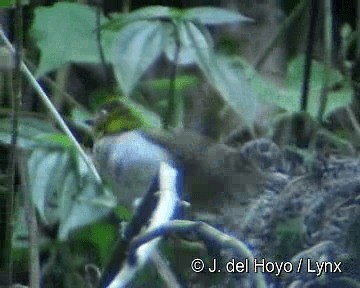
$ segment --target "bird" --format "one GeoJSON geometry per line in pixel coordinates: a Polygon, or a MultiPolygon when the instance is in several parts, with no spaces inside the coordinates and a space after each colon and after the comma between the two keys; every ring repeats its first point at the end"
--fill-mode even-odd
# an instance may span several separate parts
{"type": "Polygon", "coordinates": [[[127,208],[132,214],[130,221],[124,225],[101,275],[97,287],[124,287],[147,260],[156,249],[158,241],[150,241],[137,250],[136,255],[137,261],[129,260],[134,257],[128,254],[132,239],[144,232],[149,227],[154,228],[175,218],[180,210],[178,193],[180,194],[181,178],[173,158],[170,153],[160,146],[148,140],[140,128],[148,127],[146,119],[138,108],[132,104],[121,102],[110,105],[110,109],[101,111],[94,124],[96,139],[94,143],[92,156],[96,166],[104,180],[110,183],[118,204],[127,208]],[[158,195],[160,189],[159,168],[165,164],[174,171],[175,175],[174,193],[167,197],[166,205],[160,205],[162,197],[158,195]]]}
{"type": "MultiPolygon", "coordinates": [[[[152,124],[153,117],[147,117],[134,105],[127,106],[123,103],[112,103],[103,111],[94,125],[97,137],[93,149],[93,158],[101,175],[111,183],[116,197],[119,204],[135,211],[134,216],[125,230],[126,235],[118,240],[100,281],[100,287],[106,287],[105,283],[109,283],[121,266],[118,260],[126,258],[126,249],[134,236],[142,231],[142,227],[146,225],[156,204],[153,195],[157,188],[158,170],[161,162],[168,163],[178,171],[177,186],[179,199],[191,202],[190,212],[185,216],[195,220],[204,220],[210,214],[215,215],[216,220],[231,225],[231,229],[236,229],[239,217],[233,213],[242,210],[237,206],[248,203],[256,194],[263,178],[261,169],[242,151],[217,142],[194,131],[183,129],[164,130],[158,123],[152,124]]],[[[178,209],[171,218],[177,217],[178,209]]],[[[184,217],[183,210],[180,214],[184,217]]]]}
{"type": "Polygon", "coordinates": [[[238,149],[232,148],[224,144],[218,143],[209,138],[194,131],[180,129],[171,131],[146,127],[145,128],[115,133],[102,137],[95,142],[93,151],[95,162],[104,178],[111,179],[118,202],[130,208],[134,200],[139,200],[143,192],[147,191],[161,161],[166,162],[180,169],[182,174],[185,194],[185,200],[190,201],[196,210],[206,210],[220,199],[241,192],[241,199],[246,203],[253,195],[253,184],[260,184],[263,177],[262,173],[251,160],[238,149]]]}

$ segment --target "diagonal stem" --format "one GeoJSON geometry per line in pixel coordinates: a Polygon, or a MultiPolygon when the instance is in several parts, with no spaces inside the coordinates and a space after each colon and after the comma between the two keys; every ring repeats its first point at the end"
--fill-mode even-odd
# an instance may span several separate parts
{"type": "MultiPolygon", "coordinates": [[[[44,91],[30,71],[23,61],[21,63],[21,68],[27,78],[35,90],[38,94],[43,103],[49,111],[52,116],[56,121],[65,134],[69,137],[71,141],[85,162],[95,178],[100,185],[102,182],[101,178],[94,165],[92,161],[85,152],[72,133],[61,116],[52,103],[44,91]]],[[[5,35],[2,29],[0,29],[0,37],[6,45],[11,52],[15,52],[14,48],[5,35]]]]}

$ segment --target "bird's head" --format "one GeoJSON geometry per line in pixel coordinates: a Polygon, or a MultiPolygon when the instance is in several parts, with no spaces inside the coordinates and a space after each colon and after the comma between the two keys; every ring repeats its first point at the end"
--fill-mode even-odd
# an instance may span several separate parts
{"type": "Polygon", "coordinates": [[[160,119],[156,114],[142,106],[132,101],[128,98],[122,97],[124,98],[111,99],[105,103],[97,114],[93,122],[94,136],[98,139],[104,136],[113,135],[133,130],[155,128],[161,128],[161,123],[160,119]]]}

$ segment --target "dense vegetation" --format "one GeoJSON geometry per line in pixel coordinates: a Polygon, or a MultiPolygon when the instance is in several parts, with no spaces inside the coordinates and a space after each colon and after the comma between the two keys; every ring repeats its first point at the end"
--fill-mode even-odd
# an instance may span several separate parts
{"type": "Polygon", "coordinates": [[[98,175],[118,175],[94,165],[91,156],[93,146],[105,135],[141,129],[151,141],[165,147],[185,170],[184,201],[189,199],[190,207],[180,220],[167,222],[153,230],[139,229],[140,239],[122,249],[120,261],[136,262],[134,248],[160,235],[166,239],[158,247],[157,261],[154,257],[133,277],[131,287],[175,287],[275,287],[356,287],[360,287],[360,234],[359,169],[360,125],[358,48],[359,28],[353,25],[354,19],[343,19],[337,1],[281,1],[283,6],[269,7],[264,15],[253,13],[240,1],[213,4],[202,1],[191,6],[183,0],[179,7],[124,1],[121,7],[107,7],[108,1],[56,1],[0,1],[1,38],[0,63],[0,222],[1,240],[0,287],[19,283],[32,287],[95,287],[118,239],[124,232],[124,223],[134,223],[134,212],[121,202],[109,180],[98,175]],[[342,273],[324,273],[320,278],[311,273],[251,273],[235,275],[230,273],[206,274],[192,272],[189,265],[194,258],[202,258],[211,268],[213,256],[226,262],[230,258],[284,262],[297,267],[301,258],[341,264],[342,273]],[[283,17],[265,42],[260,32],[275,11],[281,11],[283,17]],[[248,43],[262,43],[255,60],[246,51],[248,43]],[[299,33],[298,43],[294,40],[291,31],[299,33]]]}

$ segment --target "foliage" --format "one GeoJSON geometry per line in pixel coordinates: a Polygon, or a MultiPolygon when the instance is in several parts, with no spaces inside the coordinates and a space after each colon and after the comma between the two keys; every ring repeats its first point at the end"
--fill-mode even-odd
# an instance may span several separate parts
{"type": "Polygon", "coordinates": [[[109,252],[117,238],[118,232],[116,228],[112,225],[103,221],[98,221],[82,228],[78,229],[77,233],[73,233],[69,238],[72,246],[74,246],[74,250],[80,254],[81,252],[86,256],[86,250],[89,246],[94,246],[96,251],[99,258],[99,262],[104,265],[109,256],[109,252]]]}
{"type": "MultiPolygon", "coordinates": [[[[19,136],[18,143],[19,147],[23,149],[30,149],[31,147],[35,147],[38,142],[38,137],[42,137],[49,134],[56,133],[60,132],[52,125],[45,121],[39,119],[27,117],[19,119],[19,127],[18,132],[19,136]]],[[[0,141],[7,144],[11,144],[11,134],[12,126],[11,122],[9,118],[2,118],[0,122],[0,141]]]]}
{"type": "MultiPolygon", "coordinates": [[[[250,20],[239,14],[221,9],[209,7],[193,8],[181,10],[162,6],[151,6],[134,11],[127,15],[118,15],[108,22],[102,15],[101,21],[103,25],[101,31],[104,54],[107,61],[112,63],[118,83],[124,95],[131,96],[142,76],[160,55],[164,53],[170,61],[175,61],[174,65],[190,65],[195,64],[200,68],[207,80],[219,93],[226,103],[237,111],[250,126],[254,119],[256,106],[256,94],[261,99],[289,111],[295,112],[300,110],[299,87],[301,87],[303,71],[303,57],[298,57],[289,64],[287,77],[287,87],[283,89],[273,88],[270,82],[264,80],[241,61],[214,52],[212,39],[206,26],[245,21],[250,20]],[[250,89],[246,79],[250,79],[250,89]],[[175,60],[177,48],[179,53],[175,60]]],[[[38,74],[42,74],[57,68],[68,62],[81,62],[100,63],[99,49],[95,40],[95,11],[86,6],[73,3],[57,3],[52,7],[37,7],[31,32],[41,52],[38,74]],[[60,43],[73,43],[74,46],[64,45],[60,43]],[[57,25],[50,25],[56,20],[57,25]],[[80,28],[74,31],[73,26],[80,28]]],[[[329,95],[325,112],[325,117],[337,108],[348,104],[351,98],[351,91],[350,84],[337,70],[331,70],[329,95]]],[[[319,108],[319,94],[321,89],[324,66],[320,63],[313,61],[313,68],[308,112],[316,118],[319,108]]]]}
{"type": "MultiPolygon", "coordinates": [[[[35,16],[30,32],[36,44],[40,48],[41,55],[37,73],[39,76],[59,68],[63,65],[69,62],[86,63],[99,63],[100,61],[98,46],[96,40],[96,15],[94,10],[87,6],[75,3],[60,2],[51,7],[37,7],[35,10],[35,16]]],[[[107,41],[111,33],[106,33],[103,38],[103,47],[106,52],[105,55],[110,56],[109,52],[110,47],[107,41]]],[[[104,16],[101,16],[101,22],[105,22],[104,16]]]]}
{"type": "MultiPolygon", "coordinates": [[[[300,88],[302,84],[304,56],[300,55],[291,61],[288,65],[286,80],[286,88],[280,89],[268,81],[264,81],[251,67],[245,66],[247,70],[246,74],[250,81],[251,88],[256,92],[260,99],[268,103],[274,104],[278,107],[290,112],[296,112],[300,111],[300,88]]],[[[325,118],[332,112],[338,108],[348,105],[352,98],[352,89],[350,81],[336,70],[332,69],[329,76],[329,88],[327,102],[324,115],[325,118]]],[[[313,59],[312,64],[311,84],[309,94],[308,112],[312,117],[316,118],[319,109],[320,101],[320,97],[319,97],[322,87],[322,78],[324,74],[324,65],[321,63],[314,60],[313,59]]]]}
{"type": "Polygon", "coordinates": [[[130,95],[141,76],[161,53],[163,48],[165,39],[164,38],[163,27],[160,21],[155,21],[151,22],[145,21],[137,21],[124,27],[116,38],[113,55],[114,55],[113,63],[115,68],[115,73],[119,84],[122,90],[125,95],[130,95]]]}
{"type": "Polygon", "coordinates": [[[303,225],[302,219],[293,218],[288,218],[283,223],[279,223],[274,229],[274,237],[276,240],[276,248],[274,248],[274,251],[278,251],[280,255],[276,255],[277,259],[281,260],[284,259],[289,259],[298,252],[302,250],[302,244],[305,238],[305,229],[303,225]]]}
{"type": "MultiPolygon", "coordinates": [[[[205,25],[215,25],[243,21],[249,21],[249,19],[239,14],[217,8],[207,7],[181,10],[159,6],[138,9],[126,16],[121,15],[114,19],[103,25],[102,34],[102,43],[106,59],[112,63],[118,83],[124,95],[130,96],[144,73],[149,67],[163,52],[175,65],[184,64],[196,64],[202,71],[209,82],[216,89],[226,102],[238,112],[250,126],[254,119],[256,101],[255,97],[249,97],[247,86],[242,76],[242,70],[231,65],[231,60],[216,54],[212,50],[213,45],[207,29],[205,25]],[[180,54],[175,62],[175,56],[178,49],[180,54]]],[[[83,62],[100,63],[99,52],[97,48],[94,35],[95,27],[95,12],[88,7],[72,3],[58,3],[52,7],[36,9],[35,18],[32,28],[32,34],[41,52],[41,56],[38,74],[50,71],[68,62],[83,62]],[[83,22],[79,30],[74,31],[72,27],[79,27],[79,19],[83,22]],[[74,46],[63,45],[60,43],[73,43],[74,46]],[[51,25],[55,18],[57,25],[51,25]],[[63,33],[58,33],[59,29],[63,33]]]]}
{"type": "Polygon", "coordinates": [[[98,207],[94,205],[89,205],[88,201],[95,198],[102,189],[100,185],[95,182],[82,159],[77,156],[69,149],[58,149],[54,151],[51,149],[37,150],[33,151],[28,161],[29,181],[29,186],[32,199],[39,213],[41,220],[47,225],[59,224],[58,237],[59,240],[66,240],[70,232],[75,229],[94,222],[108,214],[109,209],[105,207],[98,207]],[[50,173],[51,177],[45,177],[42,175],[49,175],[50,173]]]}
{"type": "MultiPolygon", "coordinates": [[[[37,73],[39,77],[56,70],[68,63],[82,63],[111,64],[119,87],[119,91],[111,91],[111,95],[102,95],[96,104],[95,97],[89,96],[89,102],[95,103],[93,108],[98,111],[102,104],[113,106],[109,117],[96,128],[103,133],[111,133],[123,130],[150,127],[160,128],[166,121],[167,108],[172,105],[183,105],[181,101],[171,104],[170,97],[182,100],[188,91],[200,85],[204,79],[214,88],[225,104],[239,114],[244,124],[251,127],[254,122],[258,99],[292,113],[300,110],[300,89],[303,79],[303,55],[293,59],[288,65],[285,88],[279,89],[260,77],[254,69],[240,58],[219,53],[214,47],[210,26],[244,22],[251,20],[238,13],[217,8],[205,7],[178,9],[162,6],[152,6],[136,10],[127,14],[117,14],[110,20],[100,13],[100,28],[96,23],[96,10],[77,3],[59,2],[50,7],[36,7],[30,33],[40,53],[37,73]],[[151,66],[161,60],[164,55],[170,65],[178,69],[168,78],[155,78],[145,79],[151,66]],[[156,96],[150,104],[143,100],[142,91],[148,89],[156,96]],[[203,79],[194,72],[194,66],[202,73],[203,79]],[[106,63],[102,63],[101,49],[104,54],[106,63]],[[97,39],[98,29],[101,35],[100,44],[97,39]]],[[[96,248],[98,263],[104,264],[118,232],[112,225],[101,222],[114,209],[119,218],[126,221],[131,218],[131,213],[112,198],[105,184],[97,183],[83,160],[74,149],[73,143],[53,125],[41,118],[21,117],[19,121],[18,144],[26,163],[30,196],[38,214],[40,224],[47,229],[56,228],[55,241],[74,247],[74,251],[81,252],[90,246],[96,248]]],[[[277,255],[280,259],[290,257],[301,248],[304,233],[301,220],[289,218],[275,227],[274,236],[277,247],[283,248],[277,255]]],[[[333,68],[329,73],[330,83],[324,117],[350,103],[351,93],[350,81],[333,68]]],[[[14,246],[20,260],[24,260],[22,251],[29,248],[25,210],[21,205],[17,210],[13,237],[14,246]]],[[[319,109],[319,97],[322,86],[322,77],[325,68],[320,62],[313,61],[308,113],[315,118],[319,109]]],[[[77,128],[83,129],[89,138],[95,141],[85,120],[96,116],[75,106],[66,117],[76,126],[71,128],[77,133],[77,128]]],[[[9,118],[0,118],[0,143],[11,144],[12,125],[9,118]]],[[[41,237],[40,244],[48,253],[54,246],[48,237],[41,237]]],[[[348,239],[358,256],[359,252],[358,241],[348,239]]],[[[0,1],[1,5],[10,6],[14,1],[0,1]]],[[[0,192],[7,188],[0,183],[0,192]]],[[[184,110],[181,106],[179,110],[184,114],[184,110]]],[[[183,123],[175,123],[178,128],[183,123]]],[[[57,253],[62,252],[56,247],[57,253]]]]}
{"type": "MultiPolygon", "coordinates": [[[[95,180],[81,157],[74,152],[72,144],[66,136],[59,134],[55,128],[48,123],[44,121],[33,119],[21,119],[19,129],[19,147],[30,151],[30,155],[27,162],[29,185],[29,190],[32,200],[39,214],[41,221],[47,226],[59,225],[58,240],[66,240],[71,231],[104,217],[109,212],[109,208],[103,207],[98,207],[93,204],[89,205],[90,199],[105,193],[103,192],[104,187],[100,186],[95,180]]],[[[6,119],[2,119],[0,130],[0,141],[10,145],[11,125],[6,119]]]]}
{"type": "MultiPolygon", "coordinates": [[[[16,2],[16,0],[0,0],[0,8],[5,8],[14,7],[16,2]]],[[[21,0],[21,5],[25,5],[29,4],[29,0],[21,0]]]]}

